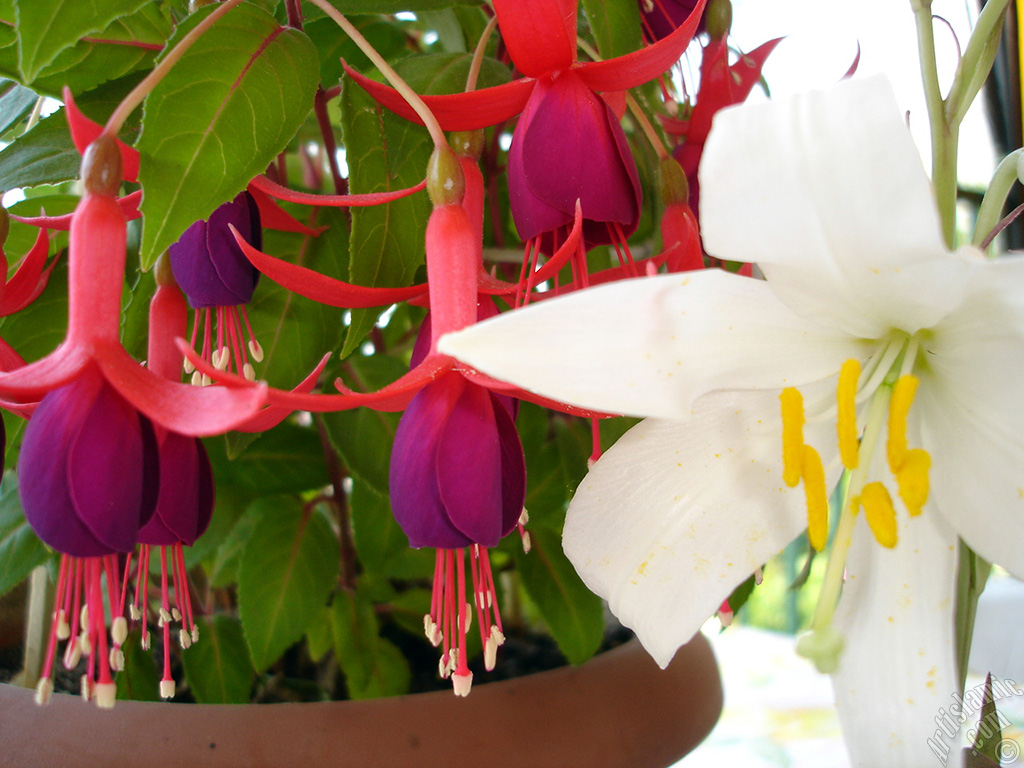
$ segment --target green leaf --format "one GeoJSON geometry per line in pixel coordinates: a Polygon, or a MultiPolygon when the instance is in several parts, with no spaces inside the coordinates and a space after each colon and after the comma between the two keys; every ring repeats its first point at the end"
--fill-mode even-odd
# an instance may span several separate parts
{"type": "Polygon", "coordinates": [[[362,699],[401,694],[408,692],[411,675],[408,663],[399,650],[387,640],[379,637],[379,627],[372,603],[364,594],[357,592],[338,592],[332,607],[332,623],[337,660],[344,673],[350,699],[362,699]]]}
{"type": "MultiPolygon", "coordinates": [[[[32,88],[38,93],[60,98],[63,87],[67,85],[75,94],[87,91],[98,85],[151,65],[170,31],[170,24],[156,6],[148,5],[136,13],[118,19],[96,35],[65,49],[31,81],[32,88]]],[[[17,80],[22,79],[18,64],[18,49],[13,28],[0,24],[0,73],[17,80]]]]}
{"type": "Polygon", "coordinates": [[[239,612],[253,664],[258,673],[266,670],[292,644],[301,638],[332,590],[338,571],[339,556],[337,540],[324,516],[314,510],[305,510],[298,500],[290,497],[266,497],[254,503],[261,515],[242,553],[238,577],[238,594],[239,612]]]}
{"type": "MultiPolygon", "coordinates": [[[[281,27],[271,15],[252,5],[242,3],[223,16],[184,55],[146,100],[142,134],[138,146],[141,156],[140,182],[147,191],[141,206],[145,219],[140,257],[144,270],[150,268],[160,254],[195,221],[205,219],[218,205],[234,197],[284,149],[309,112],[318,79],[319,65],[314,45],[298,30],[281,27]]],[[[204,13],[196,12],[178,31],[179,36],[192,27],[204,13]]]]}
{"type": "Polygon", "coordinates": [[[582,4],[592,32],[598,45],[599,52],[605,60],[639,50],[642,44],[641,21],[638,3],[634,0],[583,0],[582,4]]]}
{"type": "MultiPolygon", "coordinates": [[[[256,366],[258,376],[278,386],[290,389],[307,376],[325,353],[337,347],[341,340],[343,310],[318,303],[297,295],[264,278],[260,281],[246,310],[255,335],[264,350],[264,361],[256,366]]],[[[323,208],[311,214],[309,207],[289,206],[285,204],[289,211],[305,222],[329,228],[317,237],[266,230],[264,234],[264,250],[280,258],[330,276],[338,276],[343,273],[348,255],[348,227],[347,214],[343,209],[323,208]]]]}
{"type": "MultiPolygon", "coordinates": [[[[360,408],[347,411],[324,414],[324,422],[332,443],[341,456],[351,474],[381,494],[387,495],[389,484],[389,467],[391,450],[400,414],[379,412],[368,408],[360,408]]],[[[355,353],[346,360],[346,383],[357,391],[375,391],[396,380],[408,371],[407,366],[394,357],[379,355],[366,356],[355,353]]]]}
{"type": "Polygon", "coordinates": [[[289,423],[284,423],[263,434],[233,460],[228,459],[224,440],[218,439],[207,441],[208,453],[218,475],[230,477],[232,484],[259,495],[300,492],[324,486],[329,483],[320,440],[315,430],[289,423]]]}
{"type": "Polygon", "coordinates": [[[93,33],[101,31],[117,18],[131,14],[148,4],[149,0],[54,0],[20,0],[16,3],[19,52],[19,67],[27,82],[32,81],[44,67],[52,62],[60,52],[93,33]]]}
{"type": "Polygon", "coordinates": [[[50,558],[49,551],[36,535],[25,518],[17,488],[17,474],[9,470],[3,474],[3,479],[0,485],[0,597],[26,578],[36,566],[43,564],[50,558]]]}
{"type": "Polygon", "coordinates": [[[522,584],[529,596],[533,600],[562,652],[571,663],[579,664],[591,657],[600,645],[604,628],[602,600],[587,589],[562,551],[559,533],[545,528],[532,528],[531,533],[532,546],[529,554],[516,549],[515,561],[522,584]]]}
{"type": "Polygon", "coordinates": [[[355,546],[362,566],[368,575],[407,579],[426,578],[432,573],[434,563],[434,551],[430,549],[410,549],[408,538],[394,519],[387,497],[370,490],[361,480],[354,479],[349,497],[350,513],[355,546]]]}
{"type": "Polygon", "coordinates": [[[0,188],[5,190],[66,181],[78,178],[81,159],[71,140],[64,114],[60,111],[42,120],[28,133],[18,137],[0,152],[0,188]]]}
{"type": "Polygon", "coordinates": [[[402,11],[409,11],[413,12],[445,8],[457,3],[466,3],[475,2],[475,0],[330,0],[331,5],[343,13],[350,14],[381,14],[396,13],[402,11]]]}
{"type": "MultiPolygon", "coordinates": [[[[349,170],[349,186],[352,193],[383,192],[415,185],[424,178],[432,146],[424,128],[403,120],[382,108],[348,78],[342,81],[341,109],[343,133],[349,170]]],[[[384,205],[353,209],[350,242],[349,282],[370,286],[402,286],[412,284],[417,268],[424,263],[424,242],[426,223],[431,209],[427,195],[418,194],[384,205]]],[[[341,353],[344,359],[357,348],[385,308],[353,310],[349,329],[341,353]]]]}
{"type": "Polygon", "coordinates": [[[130,632],[122,648],[125,658],[125,668],[114,677],[117,688],[117,698],[121,700],[150,701],[160,701],[159,688],[160,675],[158,671],[152,654],[142,649],[139,630],[130,632]]]}
{"type": "Polygon", "coordinates": [[[32,108],[38,97],[33,91],[8,80],[0,80],[0,134],[4,133],[23,118],[32,108]]]}
{"type": "Polygon", "coordinates": [[[330,606],[324,606],[308,627],[306,633],[306,645],[310,658],[318,663],[333,647],[332,610],[330,606]]]}
{"type": "Polygon", "coordinates": [[[208,704],[241,704],[249,701],[255,673],[247,649],[241,623],[235,618],[220,614],[209,617],[200,617],[197,621],[199,628],[199,640],[182,653],[182,661],[191,690],[197,702],[208,704]]]}
{"type": "MultiPolygon", "coordinates": [[[[215,588],[223,587],[237,582],[239,566],[242,556],[262,513],[262,508],[251,504],[242,515],[237,518],[220,546],[216,551],[214,560],[209,572],[210,585],[215,588]]],[[[217,506],[213,516],[217,517],[217,506]]]]}

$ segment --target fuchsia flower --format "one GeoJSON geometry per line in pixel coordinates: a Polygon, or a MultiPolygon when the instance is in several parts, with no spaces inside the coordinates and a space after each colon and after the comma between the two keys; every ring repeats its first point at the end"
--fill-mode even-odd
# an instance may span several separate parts
{"type": "MultiPolygon", "coordinates": [[[[57,640],[70,638],[64,657],[65,667],[74,668],[83,654],[90,659],[82,683],[82,693],[102,707],[112,707],[116,691],[112,680],[105,611],[116,617],[117,554],[133,550],[140,529],[151,519],[157,501],[158,449],[152,425],[105,380],[95,365],[88,365],[74,380],[44,396],[26,428],[18,464],[20,494],[27,521],[46,544],[62,553],[55,612],[46,659],[37,691],[37,702],[46,704],[53,690],[52,669],[57,640]],[[107,604],[103,604],[101,576],[106,574],[107,604]]],[[[125,636],[116,632],[114,646],[119,646],[125,636]]]]}
{"type": "MultiPolygon", "coordinates": [[[[234,362],[234,369],[249,379],[255,379],[255,372],[248,358],[260,363],[263,358],[263,350],[254,336],[245,309],[259,280],[259,272],[248,262],[231,232],[238,232],[241,238],[260,249],[262,242],[259,209],[252,195],[244,190],[232,200],[219,206],[206,221],[195,222],[168,250],[173,276],[195,310],[191,342],[195,349],[200,327],[203,326],[202,355],[216,367],[226,369],[234,362]],[[216,341],[212,337],[212,324],[216,324],[216,341]]],[[[204,383],[198,373],[193,380],[194,384],[204,383]]]]}
{"type": "MultiPolygon", "coordinates": [[[[651,41],[657,41],[669,35],[685,22],[696,6],[696,0],[640,0],[639,4],[642,15],[642,26],[645,38],[651,41]]],[[[704,28],[703,18],[698,31],[704,28]]]]}
{"type": "MultiPolygon", "coordinates": [[[[539,250],[551,254],[565,239],[579,198],[584,222],[584,249],[600,244],[623,246],[639,221],[641,196],[635,165],[617,118],[598,91],[619,92],[646,82],[672,67],[692,38],[705,3],[700,0],[680,28],[657,43],[630,54],[602,62],[578,63],[576,44],[576,3],[571,0],[497,0],[494,5],[505,44],[515,65],[526,77],[504,85],[460,94],[422,97],[446,130],[472,130],[492,125],[523,112],[513,134],[508,170],[511,207],[519,234],[527,243],[527,260],[539,250]]],[[[397,92],[347,69],[350,75],[384,106],[411,120],[419,120],[397,92]]]]}
{"type": "Polygon", "coordinates": [[[121,180],[121,154],[112,138],[103,136],[92,143],[83,160],[82,176],[85,192],[71,221],[68,257],[68,330],[64,342],[46,357],[11,372],[0,374],[0,393],[21,402],[31,402],[94,370],[136,409],[168,429],[195,436],[222,433],[254,415],[265,401],[265,386],[247,389],[199,388],[170,381],[145,369],[130,357],[120,343],[120,310],[126,251],[126,219],[116,196],[121,180]]]}

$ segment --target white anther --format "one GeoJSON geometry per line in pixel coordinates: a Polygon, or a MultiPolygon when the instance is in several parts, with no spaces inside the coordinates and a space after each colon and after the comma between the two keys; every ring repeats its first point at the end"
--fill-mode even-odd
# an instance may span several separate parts
{"type": "Polygon", "coordinates": [[[472,624],[472,611],[471,606],[467,601],[464,605],[459,624],[460,627],[463,632],[468,632],[472,624]]]}
{"type": "Polygon", "coordinates": [[[505,635],[503,633],[496,625],[492,625],[490,632],[490,638],[493,639],[496,645],[499,646],[503,645],[506,639],[505,635]]]}
{"type": "Polygon", "coordinates": [[[199,636],[198,625],[193,625],[191,632],[191,641],[194,645],[194,643],[198,642],[199,636]]]}
{"type": "Polygon", "coordinates": [[[529,553],[531,549],[532,545],[532,541],[529,532],[523,530],[522,537],[522,544],[524,553],[529,553]]]}
{"type": "Polygon", "coordinates": [[[250,363],[246,362],[243,366],[242,372],[245,379],[252,382],[255,382],[256,378],[254,367],[250,363]]]}
{"type": "Polygon", "coordinates": [[[147,630],[143,635],[141,639],[140,644],[142,649],[148,651],[151,645],[151,633],[147,630]]]}
{"type": "Polygon", "coordinates": [[[453,674],[452,679],[454,691],[457,696],[464,697],[468,696],[471,689],[473,676],[472,672],[468,671],[464,674],[453,674]]]}
{"type": "Polygon", "coordinates": [[[62,609],[58,612],[57,623],[57,638],[62,641],[68,639],[70,636],[70,626],[67,620],[65,611],[62,609]]]}
{"type": "Polygon", "coordinates": [[[518,525],[523,526],[527,525],[529,521],[529,514],[526,508],[524,506],[518,520],[518,525]]]}
{"type": "Polygon", "coordinates": [[[439,676],[442,678],[447,678],[450,674],[450,672],[447,655],[442,655],[439,660],[438,668],[439,676]]]}
{"type": "Polygon", "coordinates": [[[70,670],[75,668],[78,664],[81,658],[82,654],[80,646],[77,640],[72,640],[66,645],[63,657],[63,664],[65,668],[70,670]]]}
{"type": "Polygon", "coordinates": [[[116,699],[116,684],[112,683],[99,683],[95,685],[93,695],[96,706],[105,709],[113,709],[116,699]]]}
{"type": "Polygon", "coordinates": [[[165,699],[173,698],[175,694],[175,684],[173,680],[160,680],[159,690],[160,696],[165,699]]]}
{"type": "Polygon", "coordinates": [[[88,675],[87,674],[83,674],[80,679],[80,692],[81,698],[85,701],[89,701],[92,694],[92,685],[88,675]]]}
{"type": "Polygon", "coordinates": [[[125,657],[123,651],[118,647],[111,647],[109,655],[110,666],[113,671],[118,672],[123,670],[125,666],[125,657]]]}
{"type": "Polygon", "coordinates": [[[35,699],[36,704],[42,706],[48,705],[51,701],[54,688],[53,681],[49,678],[43,678],[38,681],[36,688],[35,699]]]}
{"type": "Polygon", "coordinates": [[[87,656],[91,655],[92,651],[92,647],[91,640],[87,631],[83,630],[78,639],[78,643],[82,655],[87,656]]]}
{"type": "Polygon", "coordinates": [[[195,370],[194,364],[186,357],[183,361],[183,370],[186,375],[192,374],[195,370]]]}
{"type": "Polygon", "coordinates": [[[213,385],[213,379],[209,375],[203,374],[201,378],[201,385],[205,387],[213,385]]]}
{"type": "Polygon", "coordinates": [[[82,605],[80,612],[80,624],[83,628],[88,626],[88,619],[89,615],[87,605],[82,605]]]}
{"type": "Polygon", "coordinates": [[[211,362],[216,369],[223,371],[227,370],[230,360],[230,353],[228,347],[220,347],[217,351],[216,349],[211,357],[211,362]]]}
{"type": "Polygon", "coordinates": [[[172,607],[171,611],[171,615],[174,621],[180,622],[182,618],[180,611],[176,607],[172,607]]]}
{"type": "Polygon", "coordinates": [[[141,618],[141,614],[138,608],[134,603],[129,606],[129,615],[133,621],[139,621],[141,618]]]}
{"type": "Polygon", "coordinates": [[[126,641],[128,634],[127,620],[122,616],[118,616],[114,618],[111,627],[111,637],[115,645],[120,646],[126,641]]]}
{"type": "Polygon", "coordinates": [[[198,371],[193,371],[191,375],[191,385],[196,387],[203,386],[203,375],[198,371]]]}
{"type": "Polygon", "coordinates": [[[179,630],[178,637],[179,644],[182,649],[186,649],[190,647],[191,643],[191,639],[187,631],[183,628],[179,630]]]}
{"type": "Polygon", "coordinates": [[[254,338],[248,342],[248,349],[253,360],[257,363],[263,362],[264,357],[264,352],[262,347],[254,338]]]}
{"type": "Polygon", "coordinates": [[[158,622],[158,626],[162,627],[166,624],[171,622],[172,618],[171,614],[165,608],[161,607],[158,614],[159,617],[158,622]]]}
{"type": "Polygon", "coordinates": [[[487,671],[493,671],[496,665],[497,651],[498,646],[491,637],[488,637],[484,646],[484,666],[487,671]]]}

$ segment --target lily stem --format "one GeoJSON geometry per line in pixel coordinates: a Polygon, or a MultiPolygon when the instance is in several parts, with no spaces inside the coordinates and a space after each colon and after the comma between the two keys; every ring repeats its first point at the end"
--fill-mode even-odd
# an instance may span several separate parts
{"type": "Polygon", "coordinates": [[[932,182],[941,224],[943,237],[948,248],[953,248],[955,239],[956,177],[958,127],[949,123],[946,118],[946,110],[939,83],[936,60],[931,0],[911,0],[916,22],[920,63],[930,126],[932,149],[932,182]]]}
{"type": "Polygon", "coordinates": [[[234,7],[242,2],[242,0],[227,0],[188,33],[120,103],[108,120],[104,128],[104,134],[116,136],[126,119],[131,113],[162,80],[188,49],[217,21],[234,7]]]}

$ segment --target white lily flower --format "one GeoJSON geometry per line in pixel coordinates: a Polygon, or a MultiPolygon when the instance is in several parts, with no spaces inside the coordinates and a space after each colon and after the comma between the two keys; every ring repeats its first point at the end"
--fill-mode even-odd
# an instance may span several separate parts
{"type": "Polygon", "coordinates": [[[568,512],[562,543],[580,574],[663,666],[734,588],[811,524],[811,541],[823,541],[822,499],[847,465],[851,494],[836,531],[814,628],[802,649],[833,675],[837,704],[853,763],[858,766],[924,766],[960,758],[957,738],[938,727],[958,688],[953,638],[958,535],[982,556],[1024,578],[1024,403],[1024,259],[988,260],[970,247],[951,253],[944,247],[930,186],[887,80],[871,77],[790,99],[723,110],[717,117],[701,163],[702,233],[709,252],[727,260],[757,262],[766,282],[713,270],[624,281],[511,312],[443,338],[439,348],[490,375],[584,408],[651,417],[629,432],[601,458],[580,486],[568,512]]]}

